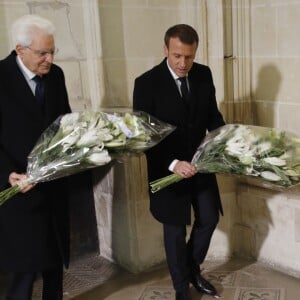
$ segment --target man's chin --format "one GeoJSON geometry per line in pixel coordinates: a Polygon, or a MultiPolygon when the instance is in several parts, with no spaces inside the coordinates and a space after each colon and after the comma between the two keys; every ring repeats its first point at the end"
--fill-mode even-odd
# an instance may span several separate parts
{"type": "Polygon", "coordinates": [[[179,77],[183,77],[187,76],[187,73],[189,72],[183,71],[177,71],[177,73],[176,73],[179,77]]]}
{"type": "Polygon", "coordinates": [[[49,67],[41,68],[39,71],[39,72],[41,75],[45,75],[45,74],[49,73],[49,72],[51,68],[51,66],[49,67]]]}

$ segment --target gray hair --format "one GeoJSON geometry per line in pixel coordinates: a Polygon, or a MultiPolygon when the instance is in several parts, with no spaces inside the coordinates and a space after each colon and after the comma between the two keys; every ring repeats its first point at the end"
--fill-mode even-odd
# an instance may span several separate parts
{"type": "Polygon", "coordinates": [[[12,26],[11,30],[12,38],[14,46],[19,45],[26,47],[31,45],[33,41],[34,35],[36,32],[41,31],[46,34],[50,35],[54,35],[55,29],[54,25],[48,20],[37,15],[28,14],[30,15],[25,15],[15,21],[12,26]]]}

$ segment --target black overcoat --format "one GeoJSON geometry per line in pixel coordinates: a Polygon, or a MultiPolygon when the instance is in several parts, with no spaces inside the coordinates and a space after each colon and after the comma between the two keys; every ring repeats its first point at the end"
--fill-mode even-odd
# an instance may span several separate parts
{"type": "MultiPolygon", "coordinates": [[[[175,159],[190,161],[198,146],[208,132],[225,124],[222,116],[218,109],[215,94],[215,89],[210,69],[204,65],[194,63],[189,73],[189,84],[191,95],[187,105],[182,100],[176,83],[169,70],[165,58],[160,64],[138,77],[135,81],[133,96],[133,108],[137,110],[142,110],[152,115],[161,120],[176,126],[176,130],[156,146],[150,149],[146,152],[148,167],[148,176],[150,181],[163,177],[170,174],[168,168],[171,162],[175,159]]],[[[191,202],[194,192],[211,197],[211,201],[214,201],[216,206],[221,209],[221,202],[215,176],[214,174],[198,174],[191,178],[174,184],[153,194],[150,193],[150,208],[152,213],[156,219],[163,223],[176,224],[190,224],[191,220],[191,202]]]]}
{"type": "MultiPolygon", "coordinates": [[[[66,179],[61,179],[44,183],[40,183],[27,193],[20,193],[9,200],[0,207],[0,270],[9,271],[38,271],[53,267],[61,257],[64,263],[68,266],[69,254],[69,236],[68,203],[66,195],[66,179]]],[[[53,64],[50,71],[45,77],[45,105],[43,113],[16,62],[16,54],[14,50],[9,56],[0,62],[0,186],[1,190],[9,187],[8,177],[11,172],[26,173],[27,157],[42,133],[57,117],[70,111],[63,72],[59,67],[53,64]]]]}

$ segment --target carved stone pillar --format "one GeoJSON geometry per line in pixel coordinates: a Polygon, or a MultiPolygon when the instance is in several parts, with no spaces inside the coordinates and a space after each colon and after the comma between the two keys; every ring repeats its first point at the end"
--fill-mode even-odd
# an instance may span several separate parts
{"type": "Polygon", "coordinates": [[[250,7],[249,0],[225,0],[224,11],[225,36],[226,34],[224,55],[225,61],[225,83],[226,81],[225,92],[226,97],[225,101],[226,115],[228,123],[236,123],[253,124],[253,110],[251,98],[251,72],[250,33],[250,7]]]}
{"type": "Polygon", "coordinates": [[[146,161],[145,157],[142,153],[141,155],[129,156],[122,159],[122,161],[115,161],[111,165],[98,168],[94,171],[94,189],[96,213],[98,222],[98,231],[100,243],[100,255],[135,273],[142,271],[165,260],[161,224],[154,219],[149,211],[148,185],[146,161]]]}

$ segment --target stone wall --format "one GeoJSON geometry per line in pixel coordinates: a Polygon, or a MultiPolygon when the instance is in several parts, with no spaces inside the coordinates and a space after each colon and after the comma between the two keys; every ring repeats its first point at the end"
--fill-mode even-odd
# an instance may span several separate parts
{"type": "MultiPolygon", "coordinates": [[[[283,1],[256,0],[252,1],[244,1],[244,15],[250,16],[250,25],[251,37],[250,41],[251,57],[250,73],[251,87],[251,97],[255,124],[260,126],[275,127],[292,132],[299,135],[300,95],[298,85],[300,78],[299,66],[300,58],[300,42],[298,36],[300,21],[300,1],[283,1]]],[[[298,255],[300,247],[299,238],[299,216],[300,194],[297,188],[284,192],[277,192],[246,185],[239,185],[237,189],[237,203],[238,211],[235,228],[242,238],[235,252],[241,254],[246,254],[266,262],[279,269],[300,275],[300,266],[298,262],[298,255]]]]}
{"type": "MultiPolygon", "coordinates": [[[[300,8],[300,0],[166,0],[162,1],[130,0],[94,0],[36,1],[16,0],[0,2],[0,54],[3,58],[11,51],[9,28],[15,18],[27,13],[37,13],[54,21],[58,29],[57,46],[60,50],[55,60],[65,71],[67,85],[73,110],[98,109],[105,107],[131,107],[134,78],[150,68],[163,59],[163,36],[166,29],[176,23],[187,23],[195,27],[201,37],[196,61],[207,64],[211,67],[216,87],[218,101],[227,122],[253,122],[258,125],[282,128],[299,134],[298,120],[300,104],[298,89],[300,45],[298,35],[300,8]]],[[[233,255],[255,257],[295,274],[300,271],[300,267],[297,263],[300,235],[299,191],[280,193],[238,183],[230,177],[218,176],[225,213],[213,237],[208,259],[227,259],[233,255]]],[[[143,270],[164,260],[161,225],[153,219],[148,210],[146,167],[145,160],[142,156],[127,158],[124,162],[96,169],[94,173],[94,191],[100,254],[135,272],[143,270]]]]}

